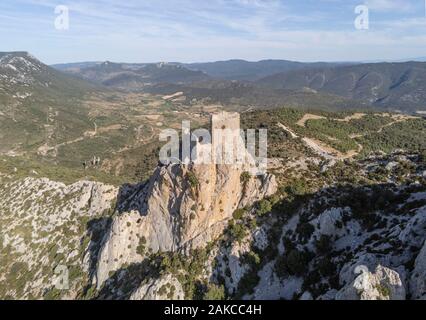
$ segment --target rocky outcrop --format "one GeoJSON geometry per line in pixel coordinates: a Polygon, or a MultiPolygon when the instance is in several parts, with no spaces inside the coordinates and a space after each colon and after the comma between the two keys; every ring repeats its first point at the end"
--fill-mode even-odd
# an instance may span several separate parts
{"type": "Polygon", "coordinates": [[[417,299],[426,300],[426,241],[415,261],[415,266],[411,277],[410,284],[411,294],[413,299],[417,299]]]}
{"type": "Polygon", "coordinates": [[[336,300],[404,300],[406,297],[406,291],[398,273],[395,271],[380,265],[376,268],[374,273],[368,271],[368,268],[364,266],[360,266],[359,269],[360,275],[351,283],[340,290],[336,295],[336,300]]]}
{"type": "Polygon", "coordinates": [[[18,267],[19,272],[9,279],[0,276],[0,297],[8,296],[20,299],[31,297],[40,298],[56,285],[55,279],[58,275],[56,267],[60,266],[64,276],[69,275],[72,269],[74,274],[64,297],[75,298],[76,293],[87,280],[85,274],[89,269],[89,261],[83,258],[89,247],[90,239],[86,234],[90,223],[99,220],[107,219],[110,211],[115,205],[118,191],[116,187],[92,181],[82,181],[69,185],[44,178],[27,178],[0,185],[0,224],[1,228],[0,243],[0,274],[4,274],[18,267]],[[23,276],[26,280],[25,285],[16,280],[23,276]]]}
{"type": "Polygon", "coordinates": [[[235,210],[244,207],[276,192],[277,187],[274,176],[270,175],[258,176],[252,176],[246,179],[241,178],[245,170],[243,166],[231,165],[170,165],[157,168],[147,184],[137,187],[133,194],[118,207],[121,212],[114,218],[111,228],[106,237],[99,256],[96,276],[98,287],[107,279],[110,272],[118,269],[125,264],[140,262],[147,253],[162,251],[184,251],[205,246],[209,242],[217,238],[223,231],[235,210]]]}
{"type": "Polygon", "coordinates": [[[182,286],[178,280],[171,275],[167,274],[157,279],[150,279],[146,282],[140,285],[140,287],[130,296],[130,300],[184,300],[184,294],[182,286]]]}

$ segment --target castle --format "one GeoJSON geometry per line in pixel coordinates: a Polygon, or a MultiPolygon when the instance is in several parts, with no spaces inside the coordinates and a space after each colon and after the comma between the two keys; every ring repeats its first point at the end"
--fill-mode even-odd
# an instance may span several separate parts
{"type": "MultiPolygon", "coordinates": [[[[247,149],[246,146],[246,133],[240,129],[240,114],[235,112],[230,112],[223,111],[211,115],[211,134],[206,130],[195,130],[193,133],[193,141],[196,143],[193,146],[192,163],[197,164],[220,164],[238,166],[244,166],[249,172],[257,172],[260,170],[266,170],[266,154],[260,155],[264,157],[259,159],[255,157],[255,152],[254,130],[252,130],[252,142],[248,137],[250,132],[247,132],[247,149]]],[[[259,146],[268,143],[265,141],[259,141],[259,146]]]]}

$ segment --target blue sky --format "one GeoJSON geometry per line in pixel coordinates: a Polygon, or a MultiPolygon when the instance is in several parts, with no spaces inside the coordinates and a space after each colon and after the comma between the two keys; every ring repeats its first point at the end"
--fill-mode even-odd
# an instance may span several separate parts
{"type": "Polygon", "coordinates": [[[426,56],[426,29],[425,0],[200,0],[95,0],[1,0],[0,5],[0,51],[28,51],[46,63],[89,61],[149,62],[166,61],[197,62],[238,58],[250,60],[271,59],[284,59],[304,61],[343,61],[394,60],[426,56]],[[358,30],[354,28],[355,6],[366,4],[370,13],[370,30],[358,30]],[[56,30],[54,25],[55,17],[54,8],[59,5],[69,6],[70,30],[56,30]]]}

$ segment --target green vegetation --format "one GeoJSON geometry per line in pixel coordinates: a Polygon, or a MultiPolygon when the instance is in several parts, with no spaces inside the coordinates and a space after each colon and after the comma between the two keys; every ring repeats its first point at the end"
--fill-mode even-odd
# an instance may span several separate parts
{"type": "Polygon", "coordinates": [[[188,182],[192,188],[195,188],[199,186],[199,182],[196,176],[193,172],[189,171],[188,170],[186,178],[188,182]]]}
{"type": "Polygon", "coordinates": [[[182,285],[186,299],[195,299],[200,300],[208,295],[211,297],[218,297],[222,289],[206,282],[201,280],[201,275],[203,275],[206,267],[207,260],[209,256],[211,248],[213,247],[213,242],[204,249],[200,249],[192,250],[190,255],[187,256],[179,253],[159,253],[151,256],[150,261],[159,261],[159,265],[158,269],[163,274],[169,273],[175,276],[182,285]]]}
{"type": "Polygon", "coordinates": [[[225,298],[225,290],[223,285],[217,286],[219,285],[212,284],[208,284],[207,287],[206,291],[203,298],[205,300],[224,300],[225,298]]]}
{"type": "Polygon", "coordinates": [[[236,223],[235,221],[231,220],[230,222],[227,230],[231,238],[240,243],[241,243],[243,239],[247,236],[248,232],[248,230],[246,226],[240,223],[236,223]]]}
{"type": "Polygon", "coordinates": [[[139,244],[136,249],[136,251],[139,255],[144,256],[146,251],[146,238],[143,236],[139,238],[139,244]]]}
{"type": "Polygon", "coordinates": [[[238,209],[234,211],[233,216],[234,220],[238,220],[242,219],[244,215],[246,212],[247,211],[243,208],[239,209],[238,209]]]}
{"type": "Polygon", "coordinates": [[[272,210],[272,205],[270,201],[266,199],[262,199],[264,200],[259,201],[257,205],[257,208],[256,213],[260,216],[262,216],[268,213],[272,210]]]}
{"type": "Polygon", "coordinates": [[[307,271],[308,263],[312,258],[311,254],[304,251],[296,250],[298,249],[293,249],[288,253],[282,256],[278,257],[275,267],[278,276],[283,276],[287,274],[301,276],[307,271]]]}
{"type": "Polygon", "coordinates": [[[319,140],[331,147],[343,153],[353,150],[359,150],[359,144],[362,145],[361,156],[366,156],[369,152],[381,150],[387,153],[400,148],[410,151],[418,151],[426,149],[426,121],[422,119],[407,119],[400,121],[396,121],[388,114],[379,114],[368,112],[363,112],[367,115],[347,121],[342,121],[346,116],[351,116],[352,112],[327,112],[315,110],[305,111],[284,108],[264,111],[254,111],[243,115],[242,122],[244,128],[257,128],[262,127],[268,129],[268,153],[270,157],[286,158],[295,156],[301,153],[308,155],[312,152],[298,139],[292,138],[289,133],[279,127],[277,123],[283,124],[301,137],[307,137],[319,140]],[[309,119],[303,127],[296,124],[306,112],[325,118],[323,119],[309,119]]]}
{"type": "Polygon", "coordinates": [[[28,157],[8,157],[4,156],[0,158],[0,172],[10,176],[12,180],[21,179],[30,176],[37,178],[45,177],[55,181],[62,182],[66,184],[71,184],[81,180],[87,180],[98,181],[114,185],[120,185],[130,179],[123,177],[118,177],[96,170],[89,169],[88,171],[81,168],[69,168],[65,166],[58,166],[43,160],[35,160],[28,157]]]}
{"type": "Polygon", "coordinates": [[[240,180],[243,185],[245,185],[249,182],[251,178],[251,174],[248,172],[243,172],[240,177],[240,180]]]}
{"type": "Polygon", "coordinates": [[[391,294],[391,291],[387,286],[379,284],[379,285],[376,286],[376,288],[382,297],[387,298],[389,298],[391,294]]]}

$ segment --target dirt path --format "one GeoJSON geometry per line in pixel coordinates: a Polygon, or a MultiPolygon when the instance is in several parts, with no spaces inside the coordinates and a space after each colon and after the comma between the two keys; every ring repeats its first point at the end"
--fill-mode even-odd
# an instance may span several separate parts
{"type": "Polygon", "coordinates": [[[162,99],[165,100],[169,100],[180,97],[185,93],[181,92],[176,92],[176,93],[169,95],[163,96],[162,99]]]}
{"type": "Polygon", "coordinates": [[[78,138],[60,143],[54,146],[48,146],[47,142],[43,145],[38,148],[37,151],[38,155],[46,156],[49,152],[54,151],[55,155],[56,155],[59,148],[82,141],[88,138],[92,138],[96,136],[97,134],[120,129],[123,127],[121,124],[116,124],[108,126],[96,128],[95,130],[91,131],[85,131],[82,136],[78,137],[78,138]]]}
{"type": "Polygon", "coordinates": [[[312,149],[313,151],[327,159],[339,160],[343,160],[352,158],[359,154],[363,149],[363,145],[356,143],[359,149],[355,150],[350,150],[345,153],[343,153],[335,149],[319,140],[306,137],[302,139],[308,147],[312,149]]]}
{"type": "Polygon", "coordinates": [[[298,138],[298,137],[292,130],[281,123],[279,121],[278,126],[279,127],[281,128],[290,134],[292,138],[298,138]]]}
{"type": "Polygon", "coordinates": [[[414,119],[419,119],[419,117],[406,115],[398,114],[379,114],[382,116],[386,116],[391,117],[394,121],[382,126],[382,127],[377,130],[377,133],[381,133],[382,132],[384,128],[391,126],[397,123],[403,122],[414,119]]]}
{"type": "MultiPolygon", "coordinates": [[[[302,127],[305,127],[308,120],[316,120],[327,119],[326,117],[307,113],[299,120],[296,124],[302,127]]],[[[332,120],[342,122],[348,122],[352,120],[355,120],[363,118],[367,114],[363,113],[353,113],[355,114],[346,117],[342,119],[336,118],[329,119],[332,120]]]]}
{"type": "Polygon", "coordinates": [[[356,120],[361,119],[367,115],[364,113],[354,113],[353,115],[345,117],[346,118],[340,119],[331,119],[333,120],[341,122],[348,122],[352,120],[356,120]]]}
{"type": "MultiPolygon", "coordinates": [[[[342,160],[351,158],[359,154],[363,150],[363,146],[354,140],[358,147],[358,150],[351,150],[345,153],[343,153],[333,148],[327,144],[319,140],[306,137],[302,139],[308,147],[318,154],[328,159],[335,159],[342,160]]],[[[376,132],[381,133],[384,128],[391,126],[397,123],[406,121],[412,119],[418,119],[419,117],[400,114],[378,113],[374,115],[392,118],[394,121],[380,127],[376,132]]],[[[328,119],[325,117],[312,114],[305,114],[296,124],[300,126],[305,127],[307,121],[309,120],[328,119]]],[[[343,122],[347,122],[354,120],[361,119],[367,115],[364,113],[355,113],[352,115],[346,117],[342,119],[331,119],[331,120],[343,122]]],[[[362,138],[365,134],[352,134],[348,136],[352,139],[362,138]]],[[[295,135],[290,129],[281,124],[277,124],[282,128],[290,133],[292,136],[295,135]]]]}
{"type": "Polygon", "coordinates": [[[310,113],[306,114],[296,123],[298,126],[305,127],[307,121],[310,120],[314,120],[327,119],[326,117],[322,116],[315,115],[313,114],[308,114],[310,113]]]}

